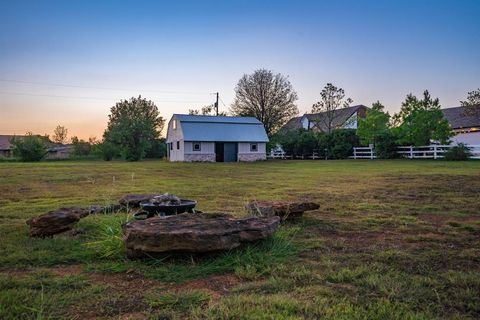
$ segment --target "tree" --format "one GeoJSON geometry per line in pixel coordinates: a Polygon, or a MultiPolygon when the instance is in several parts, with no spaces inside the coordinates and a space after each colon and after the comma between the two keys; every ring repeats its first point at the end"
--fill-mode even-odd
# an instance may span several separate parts
{"type": "Polygon", "coordinates": [[[58,144],[62,144],[66,143],[67,140],[68,130],[66,127],[58,125],[54,130],[53,138],[52,141],[58,144]]]}
{"type": "Polygon", "coordinates": [[[409,94],[403,103],[400,112],[394,116],[399,125],[396,131],[399,137],[399,144],[428,145],[433,140],[443,143],[447,143],[449,139],[453,134],[448,122],[444,117],[443,113],[440,108],[439,98],[432,99],[428,91],[425,89],[423,99],[419,99],[411,94],[409,94]]]}
{"type": "Polygon", "coordinates": [[[467,93],[467,99],[464,101],[460,101],[461,105],[465,107],[466,107],[466,115],[479,115],[480,117],[480,88],[476,89],[478,90],[474,90],[467,93]]]}
{"type": "Polygon", "coordinates": [[[298,109],[294,102],[298,99],[297,95],[288,79],[280,73],[276,74],[269,70],[260,69],[249,75],[245,74],[239,81],[235,89],[236,96],[230,110],[233,115],[240,116],[250,116],[255,117],[262,122],[269,137],[294,116],[298,114],[298,109]]]}
{"type": "Polygon", "coordinates": [[[10,142],[13,146],[13,152],[14,156],[19,158],[23,161],[39,161],[43,159],[47,154],[47,148],[48,138],[37,135],[33,135],[31,132],[27,132],[24,137],[16,137],[12,138],[10,142]]]}
{"type": "Polygon", "coordinates": [[[113,144],[113,143],[106,141],[102,141],[104,142],[96,143],[93,147],[93,152],[104,160],[106,161],[110,161],[114,158],[119,155],[120,151],[118,146],[113,144]]]}
{"type": "Polygon", "coordinates": [[[93,143],[90,143],[90,141],[86,141],[75,136],[74,135],[71,139],[71,140],[73,147],[73,154],[76,156],[82,157],[90,155],[93,143]]]}
{"type": "MultiPolygon", "coordinates": [[[[189,115],[210,115],[214,116],[216,115],[214,105],[208,105],[203,107],[199,110],[200,109],[189,109],[189,115]]],[[[227,116],[227,113],[225,112],[219,112],[218,116],[227,116]]]]}
{"type": "Polygon", "coordinates": [[[360,138],[362,144],[367,145],[371,144],[375,145],[378,137],[384,132],[388,130],[388,125],[390,117],[388,113],[384,112],[384,106],[378,101],[373,103],[371,109],[367,111],[367,114],[365,118],[360,118],[358,123],[357,134],[360,138]]]}
{"type": "Polygon", "coordinates": [[[165,157],[167,153],[167,148],[166,141],[163,137],[159,139],[155,139],[150,146],[146,151],[145,158],[153,158],[160,159],[165,157]]]}
{"type": "Polygon", "coordinates": [[[163,127],[165,121],[159,114],[157,106],[151,101],[140,96],[137,98],[133,97],[128,100],[122,100],[112,107],[107,128],[104,134],[104,140],[115,145],[121,149],[125,159],[132,161],[137,161],[143,158],[146,151],[154,140],[158,138],[163,127]]]}
{"type": "Polygon", "coordinates": [[[327,84],[320,93],[321,99],[312,106],[311,113],[324,113],[324,116],[319,119],[319,125],[322,124],[326,128],[328,133],[335,129],[334,125],[336,118],[340,116],[340,113],[336,112],[338,109],[343,108],[349,107],[353,100],[349,98],[345,99],[345,93],[343,89],[337,87],[330,83],[327,84]]]}

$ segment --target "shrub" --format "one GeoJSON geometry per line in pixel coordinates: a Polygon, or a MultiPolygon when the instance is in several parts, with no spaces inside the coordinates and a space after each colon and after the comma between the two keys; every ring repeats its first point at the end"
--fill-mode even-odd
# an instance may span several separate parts
{"type": "Polygon", "coordinates": [[[47,154],[47,142],[45,137],[34,135],[30,132],[25,135],[25,137],[19,138],[14,137],[11,141],[13,148],[13,152],[14,156],[19,158],[23,161],[39,161],[45,158],[47,154]]]}
{"type": "Polygon", "coordinates": [[[387,130],[377,135],[376,140],[375,149],[377,158],[382,159],[392,159],[398,157],[397,150],[397,145],[396,141],[397,139],[394,133],[393,134],[391,130],[387,130]]]}
{"type": "Polygon", "coordinates": [[[73,155],[81,157],[84,157],[89,156],[92,149],[92,146],[89,142],[82,139],[78,139],[77,137],[72,137],[73,153],[73,155]]]}
{"type": "Polygon", "coordinates": [[[344,159],[352,155],[354,147],[359,145],[359,139],[354,130],[352,129],[339,129],[335,130],[330,133],[316,132],[309,130],[300,129],[280,133],[272,137],[270,146],[275,146],[277,143],[281,145],[286,154],[295,156],[310,155],[315,152],[322,158],[331,159],[344,159]]]}
{"type": "Polygon", "coordinates": [[[104,142],[97,144],[95,147],[95,153],[104,160],[107,161],[111,161],[113,158],[118,156],[120,152],[119,148],[115,145],[109,142],[104,142]]]}
{"type": "Polygon", "coordinates": [[[461,143],[458,144],[458,145],[451,148],[445,153],[444,158],[445,160],[454,161],[463,161],[468,160],[471,155],[470,151],[468,147],[461,143]]]}
{"type": "Polygon", "coordinates": [[[161,138],[163,139],[155,139],[150,145],[145,154],[145,158],[155,158],[160,159],[165,157],[167,149],[166,148],[166,144],[165,139],[161,138]]]}
{"type": "Polygon", "coordinates": [[[269,147],[271,150],[271,147],[276,145],[277,143],[280,144],[285,152],[290,155],[297,156],[312,154],[318,147],[318,138],[319,134],[312,131],[309,131],[302,129],[298,130],[293,130],[280,133],[273,136],[270,142],[269,147]]]}
{"type": "Polygon", "coordinates": [[[319,139],[318,149],[321,157],[328,159],[345,159],[353,154],[353,148],[360,145],[359,139],[355,132],[355,130],[351,129],[338,129],[328,133],[320,134],[319,139]]]}

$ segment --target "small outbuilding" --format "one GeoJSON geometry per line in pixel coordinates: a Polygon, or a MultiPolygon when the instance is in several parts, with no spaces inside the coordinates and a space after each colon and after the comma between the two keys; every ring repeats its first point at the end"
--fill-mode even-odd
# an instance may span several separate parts
{"type": "Polygon", "coordinates": [[[201,162],[226,162],[266,160],[266,143],[269,141],[262,122],[252,117],[202,116],[204,115],[190,115],[174,114],[168,123],[167,136],[167,156],[170,161],[201,162]]]}

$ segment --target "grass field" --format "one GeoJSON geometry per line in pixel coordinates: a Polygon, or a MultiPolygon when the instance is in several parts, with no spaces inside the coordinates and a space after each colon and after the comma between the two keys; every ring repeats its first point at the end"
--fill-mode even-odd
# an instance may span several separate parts
{"type": "Polygon", "coordinates": [[[192,318],[225,319],[436,319],[480,318],[480,161],[459,162],[429,161],[358,161],[296,161],[226,164],[177,164],[155,161],[134,163],[82,161],[78,162],[0,163],[0,319],[146,319],[192,318]],[[124,213],[90,216],[82,220],[74,232],[48,239],[30,239],[25,221],[31,217],[62,206],[83,206],[116,202],[123,193],[167,192],[198,200],[200,210],[210,212],[229,212],[239,216],[246,214],[243,207],[250,199],[309,199],[321,204],[320,209],[306,214],[301,220],[283,224],[275,237],[267,241],[229,252],[208,257],[184,256],[151,261],[128,261],[123,256],[120,227],[129,217],[124,213]]]}

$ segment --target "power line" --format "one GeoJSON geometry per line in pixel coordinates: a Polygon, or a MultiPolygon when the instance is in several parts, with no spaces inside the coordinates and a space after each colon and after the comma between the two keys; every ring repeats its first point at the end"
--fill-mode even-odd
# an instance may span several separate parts
{"type": "Polygon", "coordinates": [[[224,107],[227,107],[221,98],[219,97],[220,100],[224,107]]]}
{"type": "MultiPolygon", "coordinates": [[[[66,96],[59,95],[39,94],[24,93],[18,92],[1,92],[0,90],[0,94],[8,95],[25,96],[35,96],[39,97],[58,98],[76,99],[97,100],[116,100],[119,98],[104,98],[98,97],[66,96]]],[[[153,101],[160,102],[172,102],[193,103],[202,103],[198,101],[184,100],[164,100],[152,99],[153,101]]]]}
{"type": "Polygon", "coordinates": [[[1,82],[8,82],[15,83],[28,84],[46,86],[64,87],[69,88],[75,88],[94,89],[103,90],[126,91],[131,91],[150,92],[155,93],[178,94],[184,94],[201,95],[205,95],[210,93],[206,92],[190,92],[174,91],[152,90],[146,90],[123,88],[104,87],[86,86],[67,84],[63,84],[43,82],[26,81],[20,80],[4,79],[0,79],[1,82]]]}

